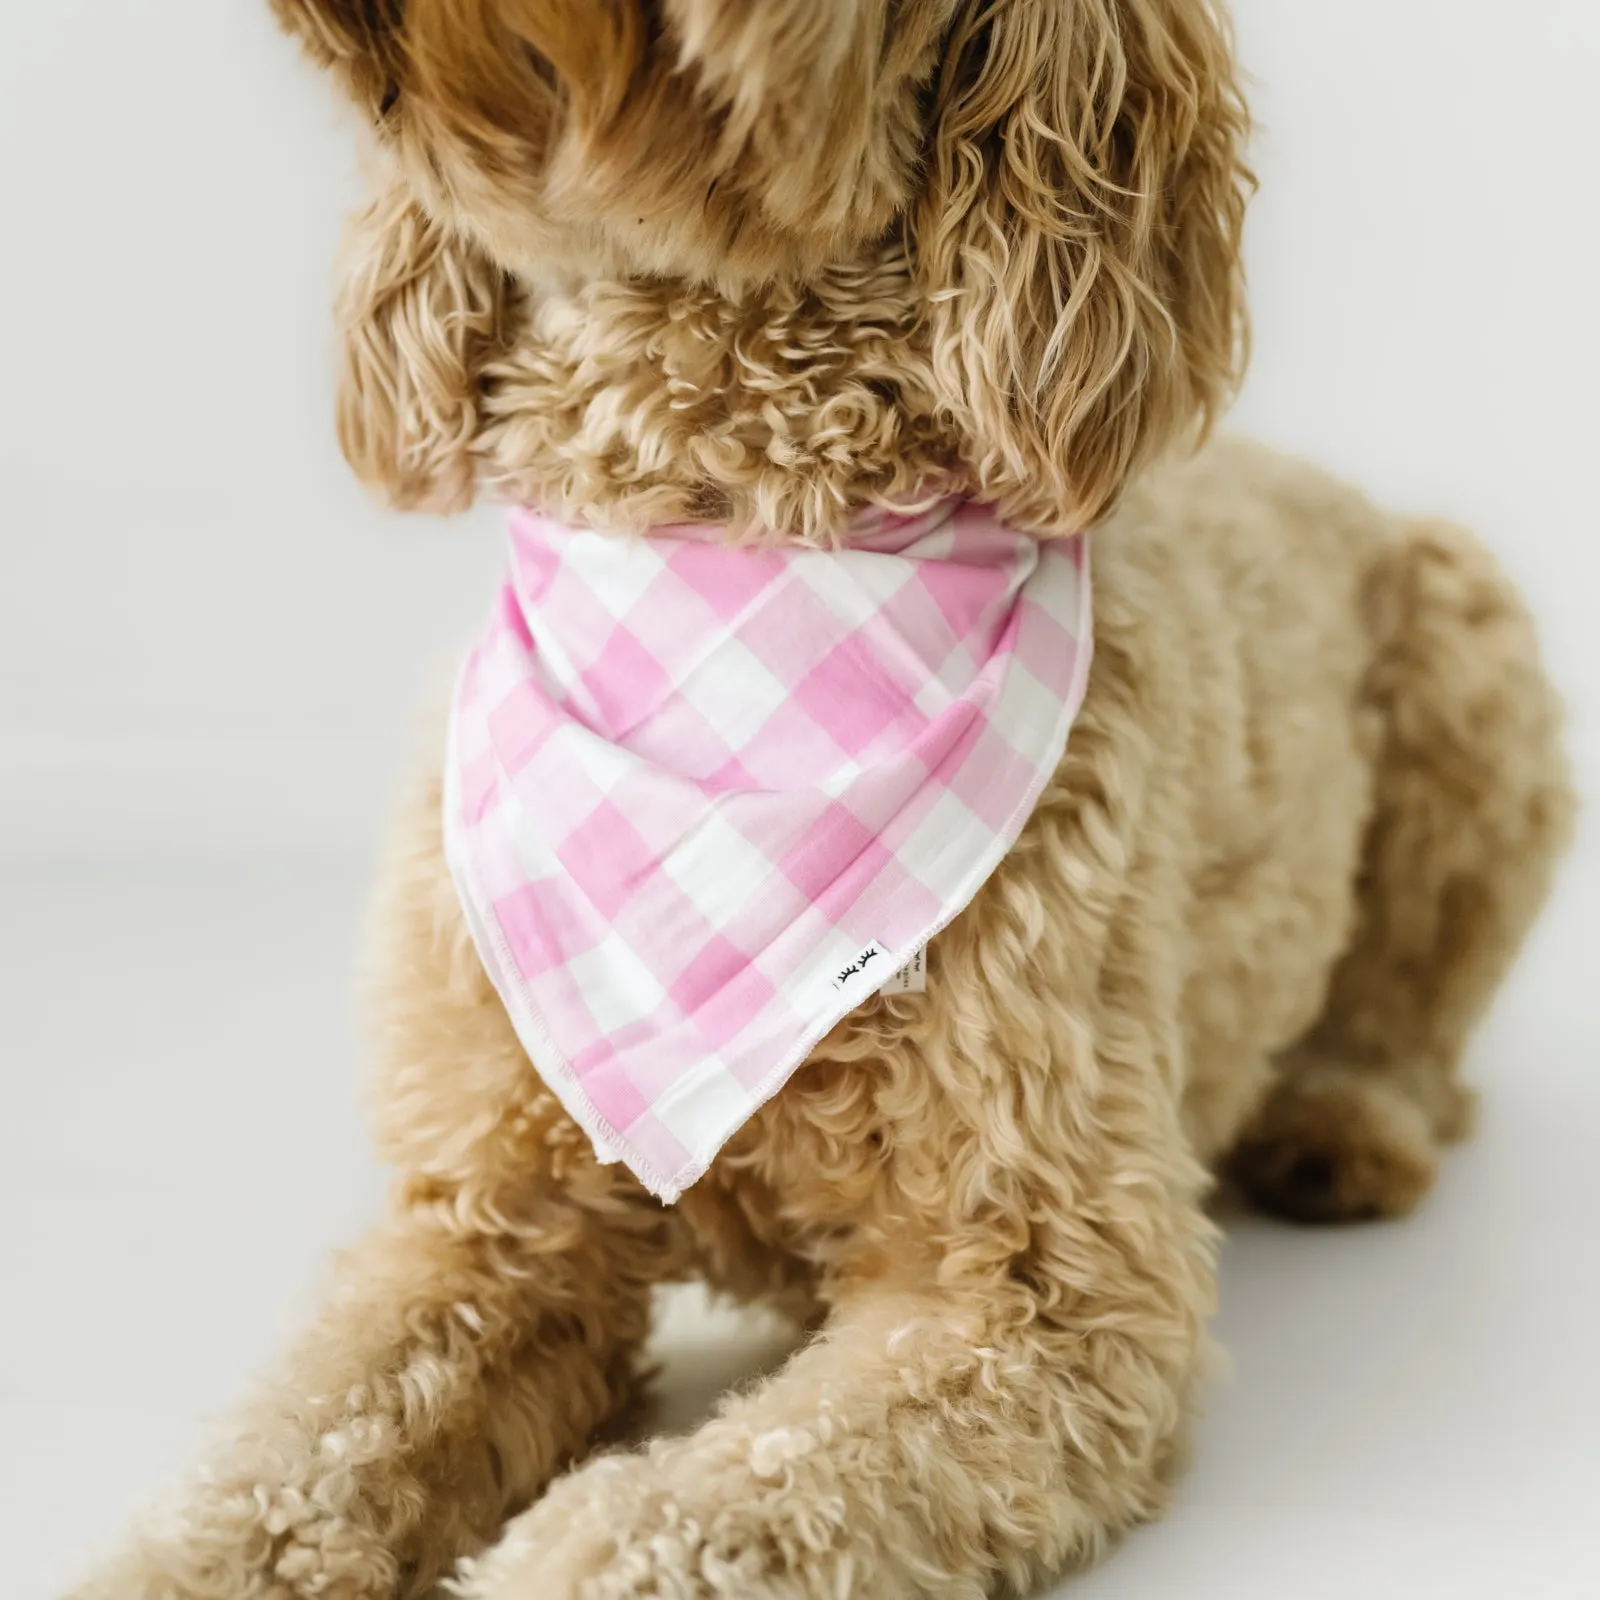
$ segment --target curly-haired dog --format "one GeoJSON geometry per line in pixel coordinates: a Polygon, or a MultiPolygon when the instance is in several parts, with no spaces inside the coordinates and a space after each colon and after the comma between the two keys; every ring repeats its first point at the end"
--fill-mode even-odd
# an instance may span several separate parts
{"type": "Polygon", "coordinates": [[[1239,249],[1248,129],[1224,18],[1209,0],[274,0],[276,11],[372,123],[376,195],[355,224],[343,299],[342,439],[354,468],[398,505],[461,505],[481,486],[570,522],[621,528],[695,522],[830,547],[862,514],[945,482],[1038,536],[1095,528],[1095,665],[1065,756],[1008,856],[930,949],[930,991],[858,1006],[673,1207],[597,1155],[533,1066],[481,965],[444,857],[436,773],[401,814],[377,895],[375,1127],[398,1179],[391,1217],[343,1260],[327,1308],[200,1473],[81,1594],[109,1600],[384,1600],[420,1592],[464,1557],[460,1591],[477,1599],[978,1596],[1088,1558],[1160,1506],[1202,1365],[1217,1235],[1202,1206],[1219,1168],[1268,1209],[1310,1221],[1397,1215],[1417,1203],[1472,1107],[1455,1074],[1466,1037],[1542,900],[1571,812],[1554,706],[1525,613],[1483,549],[1452,526],[1391,518],[1314,471],[1235,442],[1187,449],[1231,392],[1243,351],[1239,249]],[[689,1436],[582,1462],[630,1412],[654,1285],[692,1273],[818,1322],[792,1362],[689,1436]]]}

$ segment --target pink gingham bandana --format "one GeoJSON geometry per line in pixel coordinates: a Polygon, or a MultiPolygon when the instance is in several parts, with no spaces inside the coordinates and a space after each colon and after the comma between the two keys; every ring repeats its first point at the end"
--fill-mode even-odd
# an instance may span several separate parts
{"type": "Polygon", "coordinates": [[[968,903],[1014,841],[1060,757],[1085,688],[1091,645],[1086,538],[1042,542],[1004,527],[987,507],[951,500],[916,514],[874,514],[841,551],[725,546],[714,528],[664,528],[632,538],[563,526],[527,510],[511,517],[511,570],[492,620],[464,668],[454,705],[445,802],[448,858],[479,953],[531,1060],[606,1160],[621,1158],[653,1193],[670,1202],[701,1175],[723,1143],[788,1079],[830,1027],[873,994],[968,903]]]}

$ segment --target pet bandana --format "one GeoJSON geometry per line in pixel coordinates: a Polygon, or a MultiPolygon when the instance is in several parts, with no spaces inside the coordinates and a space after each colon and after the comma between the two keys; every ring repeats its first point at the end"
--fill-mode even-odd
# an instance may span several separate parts
{"type": "Polygon", "coordinates": [[[1085,689],[1091,646],[1086,538],[1042,542],[1005,528],[986,507],[953,499],[913,514],[874,513],[841,551],[726,546],[715,528],[665,527],[635,538],[567,527],[525,510],[512,514],[510,578],[457,686],[447,767],[445,828],[448,859],[479,954],[533,1063],[606,1160],[622,1159],[653,1193],[670,1202],[701,1175],[722,1145],[787,1080],[829,1028],[920,957],[922,946],[968,904],[1015,840],[1060,757],[1085,689]]]}

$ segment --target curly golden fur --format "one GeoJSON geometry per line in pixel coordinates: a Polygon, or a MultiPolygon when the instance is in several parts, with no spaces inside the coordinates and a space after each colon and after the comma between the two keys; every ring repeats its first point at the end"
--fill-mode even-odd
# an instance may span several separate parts
{"type": "Polygon", "coordinates": [[[1394,519],[1313,470],[1229,440],[1179,460],[1229,394],[1243,351],[1239,254],[1246,126],[1224,19],[1204,0],[277,0],[279,15],[338,76],[376,133],[376,197],[354,224],[344,294],[341,435],[354,468],[398,504],[459,505],[484,488],[608,526],[718,519],[749,535],[834,542],[858,509],[940,482],[1043,534],[1095,523],[1097,660],[1066,758],[1009,858],[930,951],[930,993],[876,999],[849,1017],[673,1209],[595,1157],[530,1066],[474,955],[442,857],[437,776],[420,783],[390,842],[374,915],[377,1144],[398,1174],[391,1217],[342,1261],[326,1308],[211,1460],[82,1591],[83,1600],[401,1600],[452,1570],[471,1600],[972,1599],[1088,1559],[1162,1503],[1204,1359],[1217,1238],[1203,1201],[1222,1167],[1264,1206],[1309,1221],[1397,1214],[1417,1201],[1472,1108],[1455,1075],[1465,1039],[1543,898],[1572,810],[1554,706],[1525,613],[1484,550],[1454,527],[1394,519]],[[584,1461],[631,1413],[654,1286],[692,1274],[817,1324],[794,1361],[689,1436],[584,1461]]]}
{"type": "Polygon", "coordinates": [[[1099,519],[1138,465],[1212,416],[1232,391],[1244,344],[1239,239],[1249,181],[1241,153],[1248,126],[1223,25],[1200,0],[957,3],[953,0],[772,0],[753,11],[712,0],[554,4],[547,0],[274,3],[320,56],[335,63],[376,128],[386,190],[355,227],[343,318],[350,349],[340,414],[355,469],[399,505],[463,503],[475,476],[574,513],[631,523],[700,516],[815,539],[837,534],[860,505],[941,471],[1043,532],[1099,519]]]}

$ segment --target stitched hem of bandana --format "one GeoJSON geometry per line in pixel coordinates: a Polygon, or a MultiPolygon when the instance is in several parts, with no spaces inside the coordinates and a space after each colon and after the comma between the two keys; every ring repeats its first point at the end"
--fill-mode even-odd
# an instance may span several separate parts
{"type": "MultiPolygon", "coordinates": [[[[750,1109],[704,1156],[694,1156],[669,1176],[632,1150],[627,1139],[598,1111],[528,995],[501,928],[481,912],[482,892],[463,837],[456,746],[459,691],[453,700],[449,727],[443,804],[446,859],[471,936],[486,971],[532,1064],[569,1114],[589,1138],[601,1165],[623,1164],[666,1206],[674,1203],[707,1172],[724,1145],[779,1092],[831,1029],[880,990],[876,985],[863,991],[853,984],[808,1027],[796,1045],[751,1093],[750,1109]]],[[[897,973],[964,911],[1010,850],[1059,766],[1085,695],[1094,653],[1092,586],[1088,533],[1074,536],[1081,541],[1078,648],[1072,682],[1048,742],[1049,758],[996,835],[996,844],[975,863],[952,897],[951,909],[893,954],[897,973]]]]}

